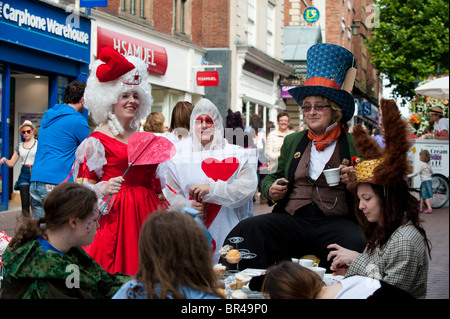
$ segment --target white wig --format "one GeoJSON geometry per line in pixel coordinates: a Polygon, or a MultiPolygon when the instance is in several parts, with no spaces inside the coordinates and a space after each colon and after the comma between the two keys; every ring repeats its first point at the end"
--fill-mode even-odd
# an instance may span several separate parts
{"type": "Polygon", "coordinates": [[[148,80],[148,73],[146,63],[139,58],[132,56],[127,56],[126,59],[135,66],[135,68],[114,80],[106,82],[100,82],[97,76],[97,68],[105,63],[101,60],[97,60],[92,63],[90,70],[90,75],[88,79],[84,95],[85,107],[90,111],[93,121],[99,126],[107,122],[114,135],[118,135],[119,133],[123,133],[124,130],[113,113],[113,105],[117,103],[121,94],[132,91],[137,91],[140,99],[140,106],[136,116],[130,124],[130,128],[137,129],[139,121],[146,118],[151,111],[153,100],[151,93],[151,86],[148,80]]]}

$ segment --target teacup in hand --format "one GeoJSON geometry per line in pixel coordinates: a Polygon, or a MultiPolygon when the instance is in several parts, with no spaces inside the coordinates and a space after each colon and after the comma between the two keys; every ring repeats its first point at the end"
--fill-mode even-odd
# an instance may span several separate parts
{"type": "Polygon", "coordinates": [[[328,169],[323,171],[324,174],[327,182],[329,186],[333,187],[338,185],[340,180],[340,168],[331,168],[333,169],[328,169]]]}

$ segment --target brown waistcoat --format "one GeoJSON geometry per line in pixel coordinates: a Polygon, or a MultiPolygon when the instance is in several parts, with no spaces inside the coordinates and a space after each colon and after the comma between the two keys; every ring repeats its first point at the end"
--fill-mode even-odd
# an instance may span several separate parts
{"type": "MultiPolygon", "coordinates": [[[[313,202],[319,207],[326,216],[337,216],[348,215],[348,208],[345,191],[345,184],[340,183],[338,186],[332,187],[328,186],[323,172],[315,182],[309,175],[309,170],[310,156],[312,143],[310,142],[306,148],[295,172],[292,190],[289,195],[289,200],[285,207],[286,211],[293,215],[295,211],[304,206],[313,202]]],[[[332,155],[328,163],[326,164],[324,169],[334,168],[339,167],[340,163],[339,142],[338,142],[332,155]]]]}

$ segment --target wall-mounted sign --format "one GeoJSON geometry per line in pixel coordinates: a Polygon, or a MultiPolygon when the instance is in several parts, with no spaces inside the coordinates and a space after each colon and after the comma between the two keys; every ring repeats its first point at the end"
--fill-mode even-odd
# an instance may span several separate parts
{"type": "Polygon", "coordinates": [[[292,97],[288,91],[289,90],[298,86],[287,85],[283,85],[282,87],[281,85],[281,98],[286,99],[291,99],[292,97]]]}
{"type": "Polygon", "coordinates": [[[108,0],[80,0],[80,7],[107,7],[108,5],[108,0]]]}
{"type": "Polygon", "coordinates": [[[319,11],[317,8],[313,7],[310,7],[306,8],[303,14],[303,18],[304,18],[306,22],[311,23],[317,22],[320,16],[319,11]]]}
{"type": "Polygon", "coordinates": [[[218,86],[219,84],[219,75],[218,71],[201,71],[197,72],[197,85],[200,86],[218,86]]]}
{"type": "Polygon", "coordinates": [[[119,33],[100,27],[97,28],[97,55],[101,49],[106,46],[112,47],[125,56],[132,55],[140,58],[147,64],[149,73],[160,75],[165,75],[168,64],[168,57],[165,48],[148,42],[144,41],[119,33]]]}
{"type": "Polygon", "coordinates": [[[61,9],[36,1],[14,0],[4,0],[0,2],[0,39],[13,44],[35,49],[41,51],[47,52],[67,58],[89,63],[90,59],[90,31],[91,25],[89,19],[82,17],[78,12],[67,12],[61,9]]]}

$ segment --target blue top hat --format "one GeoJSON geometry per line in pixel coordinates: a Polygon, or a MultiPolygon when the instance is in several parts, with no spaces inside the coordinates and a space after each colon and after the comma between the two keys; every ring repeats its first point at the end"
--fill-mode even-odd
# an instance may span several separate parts
{"type": "MultiPolygon", "coordinates": [[[[311,46],[307,53],[307,76],[304,85],[289,90],[289,93],[301,107],[304,99],[308,96],[322,96],[327,98],[338,105],[342,109],[343,117],[341,122],[347,122],[352,118],[355,110],[354,98],[351,94],[342,88],[346,76],[349,69],[356,66],[355,57],[351,52],[342,47],[333,44],[322,43],[311,46]]],[[[351,88],[355,79],[351,79],[351,88]]]]}

